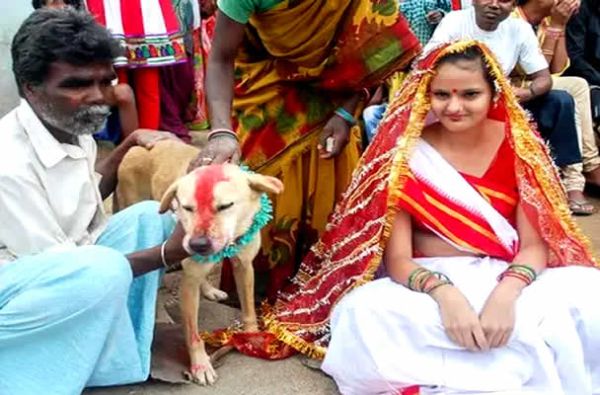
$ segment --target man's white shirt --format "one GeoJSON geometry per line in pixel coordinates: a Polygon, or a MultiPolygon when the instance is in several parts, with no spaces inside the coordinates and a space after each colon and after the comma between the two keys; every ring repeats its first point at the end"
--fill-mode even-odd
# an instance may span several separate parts
{"type": "Polygon", "coordinates": [[[0,120],[0,262],[26,255],[52,250],[64,249],[94,243],[106,226],[106,218],[98,186],[100,177],[94,170],[97,151],[96,143],[91,136],[79,136],[79,145],[59,143],[49,132],[26,101],[22,100],[19,106],[0,120]]]}
{"type": "Polygon", "coordinates": [[[436,29],[431,39],[424,48],[423,53],[426,54],[442,44],[459,40],[472,39],[480,41],[488,46],[499,62],[505,74],[509,75],[518,63],[525,73],[529,75],[548,68],[548,64],[541,51],[538,40],[531,26],[526,22],[520,19],[509,17],[500,23],[495,31],[484,31],[476,24],[474,7],[451,12],[446,15],[436,29]]]}

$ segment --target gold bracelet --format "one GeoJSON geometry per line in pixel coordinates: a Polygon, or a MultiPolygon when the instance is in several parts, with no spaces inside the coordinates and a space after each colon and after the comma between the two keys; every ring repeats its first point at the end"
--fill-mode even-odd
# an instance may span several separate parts
{"type": "Polygon", "coordinates": [[[560,29],[552,28],[548,27],[543,30],[544,33],[546,37],[549,37],[558,40],[564,36],[564,30],[560,29]]]}
{"type": "Polygon", "coordinates": [[[553,50],[543,49],[542,47],[542,52],[544,55],[548,55],[552,56],[554,55],[554,51],[553,50]]]}

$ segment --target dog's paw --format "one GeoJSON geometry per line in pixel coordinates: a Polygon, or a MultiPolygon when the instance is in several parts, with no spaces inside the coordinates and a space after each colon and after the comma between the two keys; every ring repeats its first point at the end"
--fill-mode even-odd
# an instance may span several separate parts
{"type": "Polygon", "coordinates": [[[225,300],[228,298],[228,294],[225,292],[214,287],[207,282],[204,282],[201,286],[201,292],[204,297],[209,300],[217,302],[225,300]]]}
{"type": "Polygon", "coordinates": [[[185,372],[184,373],[185,378],[190,381],[196,384],[204,386],[209,385],[213,385],[216,381],[218,377],[215,370],[211,364],[207,359],[206,363],[196,364],[192,364],[189,371],[185,372]]]}

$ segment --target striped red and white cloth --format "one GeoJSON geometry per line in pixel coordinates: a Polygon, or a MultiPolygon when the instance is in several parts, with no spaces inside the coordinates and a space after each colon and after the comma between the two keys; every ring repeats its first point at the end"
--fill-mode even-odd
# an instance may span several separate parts
{"type": "Polygon", "coordinates": [[[452,11],[453,10],[459,10],[467,8],[472,6],[472,0],[451,0],[452,11]]]}
{"type": "Polygon", "coordinates": [[[86,0],[86,6],[100,24],[104,25],[116,38],[120,40],[125,50],[123,55],[115,59],[114,66],[142,67],[149,66],[161,66],[177,63],[186,60],[183,36],[178,20],[170,0],[86,0]]]}

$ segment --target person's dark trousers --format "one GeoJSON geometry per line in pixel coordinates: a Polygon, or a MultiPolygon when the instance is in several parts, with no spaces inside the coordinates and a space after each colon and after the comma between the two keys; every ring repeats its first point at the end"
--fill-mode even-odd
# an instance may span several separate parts
{"type": "Polygon", "coordinates": [[[545,95],[539,97],[524,104],[524,107],[531,112],[538,126],[540,134],[549,143],[553,157],[557,166],[562,167],[568,165],[582,162],[581,152],[579,146],[577,132],[575,124],[575,112],[574,101],[571,95],[565,91],[559,90],[551,90],[545,95]]]}

